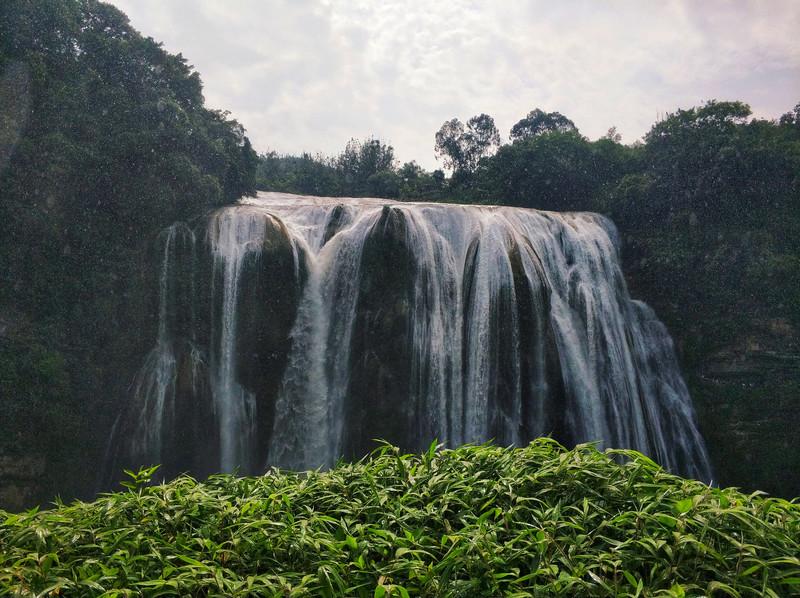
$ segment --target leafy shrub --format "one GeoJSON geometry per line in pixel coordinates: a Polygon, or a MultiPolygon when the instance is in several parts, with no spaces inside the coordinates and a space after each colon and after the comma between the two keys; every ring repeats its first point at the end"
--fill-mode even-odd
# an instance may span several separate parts
{"type": "Polygon", "coordinates": [[[127,491],[42,512],[0,513],[0,590],[20,596],[51,594],[121,596],[139,595],[266,596],[531,596],[535,595],[628,596],[653,595],[782,596],[800,593],[800,504],[713,487],[667,474],[648,458],[632,451],[599,451],[587,445],[568,451],[551,440],[541,439],[524,448],[508,449],[485,445],[407,456],[387,444],[356,464],[341,464],[329,472],[292,473],[272,470],[260,477],[213,476],[201,484],[186,475],[159,486],[142,486],[155,471],[151,468],[135,473],[127,491]]]}

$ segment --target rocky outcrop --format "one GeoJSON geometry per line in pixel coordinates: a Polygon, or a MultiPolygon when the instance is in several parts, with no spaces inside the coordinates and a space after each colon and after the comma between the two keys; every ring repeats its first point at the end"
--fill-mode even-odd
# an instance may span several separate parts
{"type": "Polygon", "coordinates": [[[786,319],[754,319],[735,342],[715,350],[688,370],[690,387],[698,411],[699,423],[704,432],[720,485],[740,487],[749,491],[758,489],[780,496],[791,497],[800,496],[800,435],[797,428],[797,412],[800,399],[800,331],[786,319]]]}
{"type": "Polygon", "coordinates": [[[46,470],[46,461],[44,455],[14,456],[0,453],[0,507],[12,511],[17,511],[27,507],[42,494],[42,480],[46,470]]]}
{"type": "MultiPolygon", "coordinates": [[[[276,218],[265,216],[265,232],[261,250],[247,255],[243,264],[238,295],[236,353],[237,376],[241,384],[256,395],[256,434],[255,443],[257,454],[267,455],[274,417],[274,408],[291,345],[290,332],[296,316],[300,290],[304,281],[304,272],[299,268],[303,261],[303,255],[297,256],[297,265],[292,243],[285,225],[276,218]]],[[[264,463],[253,463],[258,470],[264,463]]]]}
{"type": "Polygon", "coordinates": [[[352,376],[345,408],[345,424],[349,432],[344,453],[350,457],[364,455],[375,446],[374,439],[384,439],[408,450],[417,448],[417,406],[408,401],[411,371],[410,346],[411,318],[414,296],[413,292],[416,273],[413,252],[408,245],[409,237],[405,217],[399,209],[385,206],[379,219],[371,229],[364,245],[361,268],[363,275],[360,282],[351,358],[352,376]]]}

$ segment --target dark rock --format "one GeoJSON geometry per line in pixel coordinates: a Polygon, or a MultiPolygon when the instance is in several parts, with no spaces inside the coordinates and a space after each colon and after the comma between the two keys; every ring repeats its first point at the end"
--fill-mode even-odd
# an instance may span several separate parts
{"type": "MultiPolygon", "coordinates": [[[[295,277],[295,258],[291,240],[284,224],[278,219],[266,216],[266,231],[261,252],[248,254],[242,266],[237,309],[237,338],[236,353],[237,377],[241,384],[256,394],[257,416],[256,431],[257,455],[267,455],[274,417],[274,408],[291,346],[290,332],[296,316],[300,290],[305,280],[295,277]]],[[[254,474],[262,464],[254,463],[254,474]]],[[[304,262],[304,256],[300,254],[300,260],[304,262]]]]}
{"type": "Polygon", "coordinates": [[[344,450],[347,457],[362,456],[374,447],[373,439],[384,439],[409,450],[416,449],[419,439],[415,437],[417,408],[408,400],[411,361],[409,351],[410,317],[417,266],[407,240],[407,223],[401,210],[385,205],[379,219],[368,234],[362,254],[362,273],[352,342],[350,391],[345,406],[345,424],[349,432],[344,450]]]}

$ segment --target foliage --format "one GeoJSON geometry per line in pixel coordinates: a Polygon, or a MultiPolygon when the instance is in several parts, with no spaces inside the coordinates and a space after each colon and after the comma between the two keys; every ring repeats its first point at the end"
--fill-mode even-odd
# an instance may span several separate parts
{"type": "Polygon", "coordinates": [[[729,221],[751,220],[763,209],[785,209],[791,201],[793,175],[797,172],[798,162],[786,146],[780,128],[769,122],[756,120],[748,122],[750,107],[740,102],[723,102],[711,101],[700,107],[678,111],[654,125],[645,137],[644,156],[646,168],[654,176],[656,193],[662,204],[662,212],[691,208],[699,214],[729,221]]]}
{"type": "Polygon", "coordinates": [[[94,419],[102,429],[115,408],[100,405],[114,395],[108,386],[127,384],[129,356],[140,351],[135,339],[145,320],[136,308],[143,304],[139,261],[143,244],[168,223],[193,217],[255,191],[256,156],[242,127],[225,112],[204,108],[200,77],[181,55],[168,54],[158,43],[137,33],[120,10],[97,0],[5,0],[0,3],[0,299],[0,317],[18,327],[20,322],[32,322],[21,342],[11,332],[5,342],[13,356],[3,364],[3,409],[16,415],[2,424],[14,430],[0,438],[0,453],[42,447],[13,441],[43,434],[43,430],[58,427],[73,431],[73,440],[53,448],[47,456],[54,477],[88,476],[77,457],[88,445],[98,452],[101,441],[83,436],[77,443],[75,421],[94,419]],[[28,375],[36,348],[43,347],[55,363],[63,364],[64,374],[49,391],[41,388],[50,378],[28,375]],[[68,404],[75,418],[60,417],[68,404]],[[72,464],[66,468],[55,465],[66,461],[72,464]]]}
{"type": "MultiPolygon", "coordinates": [[[[723,342],[730,340],[719,334],[722,320],[732,324],[731,314],[744,310],[751,317],[787,317],[800,324],[800,297],[791,281],[799,274],[795,259],[800,252],[798,206],[800,199],[800,137],[792,135],[792,124],[784,117],[781,124],[758,120],[746,121],[750,108],[740,102],[710,102],[699,108],[678,111],[652,127],[643,146],[637,149],[642,167],[606,188],[595,208],[609,214],[628,237],[627,255],[631,257],[634,277],[643,277],[643,288],[657,285],[657,280],[682,280],[681,284],[670,289],[667,299],[677,305],[702,304],[703,310],[687,315],[699,317],[711,337],[723,342]]],[[[687,328],[679,323],[678,330],[687,328]]]]}
{"type": "MultiPolygon", "coordinates": [[[[200,79],[182,57],[168,54],[154,40],[142,37],[129,26],[127,18],[114,7],[92,0],[52,0],[47,8],[24,0],[13,0],[2,3],[0,61],[3,70],[12,67],[26,73],[30,80],[25,119],[18,127],[24,131],[3,174],[2,187],[12,231],[24,231],[35,239],[40,233],[52,234],[63,229],[74,235],[79,215],[81,236],[107,234],[120,220],[127,225],[120,231],[125,241],[138,240],[142,234],[189,211],[227,203],[253,190],[255,157],[242,127],[223,112],[204,109],[200,79]]],[[[62,239],[76,249],[84,246],[85,240],[62,239]]]]}
{"type": "MultiPolygon", "coordinates": [[[[0,69],[22,73],[6,83],[18,85],[27,78],[28,85],[15,89],[28,109],[18,115],[26,119],[6,128],[22,131],[0,176],[3,236],[3,290],[20,289],[35,267],[63,269],[63,262],[78,262],[69,276],[81,281],[91,264],[117,248],[135,244],[167,222],[229,202],[254,190],[255,155],[240,125],[221,112],[204,109],[200,79],[181,56],[168,54],[154,40],[140,36],[118,9],[95,0],[51,0],[44,5],[23,0],[9,0],[0,9],[0,69]]],[[[30,285],[34,295],[31,305],[50,307],[49,301],[38,302],[36,285],[30,285]]]]}
{"type": "Polygon", "coordinates": [[[798,103],[791,112],[786,113],[782,115],[779,121],[781,125],[787,127],[797,129],[800,133],[800,103],[798,103]]]}
{"type": "Polygon", "coordinates": [[[395,164],[394,149],[377,139],[371,138],[363,141],[352,139],[348,142],[344,150],[335,160],[335,167],[342,177],[344,181],[346,189],[350,190],[352,195],[376,195],[383,191],[382,196],[389,197],[396,197],[400,190],[388,180],[393,174],[395,164]]]}
{"type": "MultiPolygon", "coordinates": [[[[69,368],[62,353],[31,333],[30,329],[9,333],[4,323],[0,321],[0,418],[0,436],[6,463],[26,462],[26,458],[44,454],[52,455],[50,465],[55,468],[68,468],[71,459],[87,457],[81,449],[65,451],[64,447],[74,443],[75,437],[87,437],[87,426],[80,416],[81,406],[71,392],[69,368]]],[[[80,488],[56,475],[40,480],[40,491],[50,497],[59,492],[74,494],[80,488]]],[[[23,471],[22,476],[36,476],[34,472],[23,471]]]]}
{"type": "Polygon", "coordinates": [[[634,451],[599,452],[586,444],[570,451],[545,438],[519,450],[482,446],[405,456],[387,444],[357,464],[342,464],[328,472],[290,473],[273,470],[256,479],[217,475],[202,484],[186,476],[155,487],[141,486],[154,469],[133,473],[128,491],[49,510],[0,515],[0,589],[18,595],[121,596],[125,595],[284,596],[639,596],[643,595],[786,596],[800,592],[800,506],[786,501],[713,488],[667,474],[650,460],[634,451]]]}
{"type": "Polygon", "coordinates": [[[445,184],[444,172],[437,170],[430,174],[413,161],[397,167],[393,147],[377,139],[371,138],[363,141],[351,139],[341,154],[331,158],[320,155],[313,156],[305,153],[300,156],[280,155],[273,151],[260,156],[256,174],[258,188],[264,190],[330,196],[405,198],[441,200],[445,184]]]}
{"type": "Polygon", "coordinates": [[[554,132],[564,133],[571,132],[577,133],[578,130],[573,121],[558,112],[547,113],[538,108],[536,108],[515,124],[510,131],[510,137],[512,141],[518,141],[531,138],[545,133],[554,132]]]}
{"type": "Polygon", "coordinates": [[[486,114],[480,114],[469,119],[465,125],[457,118],[445,122],[436,134],[435,139],[435,150],[437,157],[442,157],[447,168],[453,169],[455,177],[466,177],[476,169],[481,158],[491,154],[500,144],[500,138],[499,133],[492,117],[486,114]]]}
{"type": "Polygon", "coordinates": [[[331,161],[321,156],[313,156],[305,152],[299,156],[283,156],[273,151],[260,155],[256,172],[257,189],[315,195],[337,196],[341,194],[342,183],[339,174],[331,161]]]}
{"type": "Polygon", "coordinates": [[[405,198],[427,200],[442,200],[446,198],[444,194],[446,182],[444,172],[438,169],[431,172],[427,172],[414,161],[405,163],[398,171],[398,174],[402,180],[400,197],[405,198]]]}
{"type": "Polygon", "coordinates": [[[615,180],[629,169],[631,149],[609,140],[590,142],[574,131],[545,133],[522,139],[501,147],[495,156],[482,162],[475,176],[475,187],[479,189],[482,199],[489,202],[551,210],[585,210],[594,208],[594,200],[603,186],[615,180]]]}

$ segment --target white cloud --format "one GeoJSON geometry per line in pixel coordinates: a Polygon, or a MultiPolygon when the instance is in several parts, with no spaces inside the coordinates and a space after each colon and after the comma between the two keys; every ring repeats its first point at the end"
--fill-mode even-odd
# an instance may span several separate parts
{"type": "Polygon", "coordinates": [[[587,1],[454,1],[246,0],[113,0],[142,32],[164,42],[168,51],[182,52],[201,74],[210,106],[227,109],[246,126],[256,149],[295,153],[305,150],[336,154],[350,137],[376,135],[393,143],[401,160],[415,159],[428,168],[434,168],[433,137],[440,124],[453,116],[465,119],[482,111],[493,115],[505,136],[513,123],[535,107],[559,111],[573,119],[584,134],[595,139],[615,124],[628,143],[642,136],[661,113],[714,98],[747,100],[758,116],[775,117],[800,101],[800,4],[791,0],[756,1],[730,0],[647,2],[632,0],[587,1]]]}

